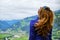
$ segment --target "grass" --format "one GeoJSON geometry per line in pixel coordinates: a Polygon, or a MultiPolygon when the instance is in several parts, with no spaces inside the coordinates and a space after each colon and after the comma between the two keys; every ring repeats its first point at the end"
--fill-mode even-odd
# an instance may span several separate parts
{"type": "Polygon", "coordinates": [[[11,36],[11,34],[0,34],[0,40],[2,40],[6,37],[8,37],[10,38],[7,39],[13,40],[28,40],[28,36],[27,35],[23,35],[23,36],[18,38],[12,37],[10,37],[8,36],[11,36]]]}
{"type": "Polygon", "coordinates": [[[7,34],[3,33],[5,34],[1,33],[0,35],[0,39],[1,38],[7,37],[12,35],[11,34],[7,34]]]}

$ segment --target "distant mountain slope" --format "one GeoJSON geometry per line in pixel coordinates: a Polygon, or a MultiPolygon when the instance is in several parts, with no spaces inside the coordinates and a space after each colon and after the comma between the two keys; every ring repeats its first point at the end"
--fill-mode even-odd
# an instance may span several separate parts
{"type": "Polygon", "coordinates": [[[9,29],[11,29],[12,32],[12,30],[17,31],[21,29],[21,30],[29,32],[29,22],[32,20],[37,18],[37,14],[36,16],[28,17],[21,20],[13,20],[9,21],[11,20],[4,21],[0,21],[0,30],[5,31],[9,29]]]}
{"type": "Polygon", "coordinates": [[[0,21],[0,29],[3,29],[1,30],[6,31],[6,29],[8,29],[10,25],[5,21],[0,21]]]}
{"type": "Polygon", "coordinates": [[[60,14],[60,10],[56,10],[54,13],[56,14],[54,15],[59,15],[60,14]]]}

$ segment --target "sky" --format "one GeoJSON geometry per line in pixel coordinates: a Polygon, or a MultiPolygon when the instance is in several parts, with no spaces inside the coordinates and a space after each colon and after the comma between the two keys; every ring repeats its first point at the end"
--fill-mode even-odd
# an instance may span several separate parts
{"type": "Polygon", "coordinates": [[[51,10],[56,11],[54,10],[59,10],[60,8],[60,0],[56,1],[58,0],[0,0],[0,20],[16,20],[17,18],[17,20],[26,18],[27,17],[33,16],[38,14],[37,13],[37,12],[40,7],[47,6],[51,8],[51,10]]]}

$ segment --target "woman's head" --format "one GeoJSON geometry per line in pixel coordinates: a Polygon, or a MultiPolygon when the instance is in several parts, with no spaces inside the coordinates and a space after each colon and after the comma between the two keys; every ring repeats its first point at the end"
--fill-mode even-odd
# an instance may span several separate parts
{"type": "Polygon", "coordinates": [[[42,7],[41,6],[39,10],[38,11],[38,17],[40,18],[44,15],[45,11],[47,15],[49,11],[50,12],[51,12],[50,8],[46,6],[42,7]]]}
{"type": "Polygon", "coordinates": [[[46,6],[43,7],[43,8],[48,11],[50,11],[50,8],[46,6]]]}
{"type": "Polygon", "coordinates": [[[38,11],[38,15],[39,19],[45,18],[44,17],[44,15],[47,14],[48,15],[50,19],[50,23],[52,23],[53,19],[53,13],[51,9],[49,7],[45,6],[44,7],[40,7],[40,9],[38,11]]]}
{"type": "Polygon", "coordinates": [[[39,20],[42,20],[44,18],[46,19],[43,21],[43,23],[41,23],[39,22],[37,23],[38,25],[36,25],[36,29],[37,29],[36,31],[38,32],[39,31],[40,34],[42,35],[47,35],[50,29],[51,31],[52,25],[51,25],[53,23],[53,13],[52,10],[48,7],[47,6],[42,7],[38,10],[38,17],[39,17],[39,20]],[[47,20],[48,19],[48,20],[47,20]],[[46,20],[47,20],[47,21],[46,20]],[[39,26],[38,26],[39,25],[39,26]],[[41,25],[41,26],[40,25],[41,25]],[[40,30],[39,30],[40,29],[40,30]],[[37,31],[38,30],[38,31],[37,31]],[[40,31],[41,31],[41,32],[40,31]]]}

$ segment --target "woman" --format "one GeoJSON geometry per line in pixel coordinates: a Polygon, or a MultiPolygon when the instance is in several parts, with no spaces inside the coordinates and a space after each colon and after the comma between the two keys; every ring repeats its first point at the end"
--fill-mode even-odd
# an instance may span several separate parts
{"type": "Polygon", "coordinates": [[[38,11],[38,15],[37,19],[31,21],[30,24],[30,33],[29,40],[52,40],[51,36],[52,38],[52,29],[53,17],[53,13],[49,7],[45,6],[43,7],[41,7],[38,11]]]}

